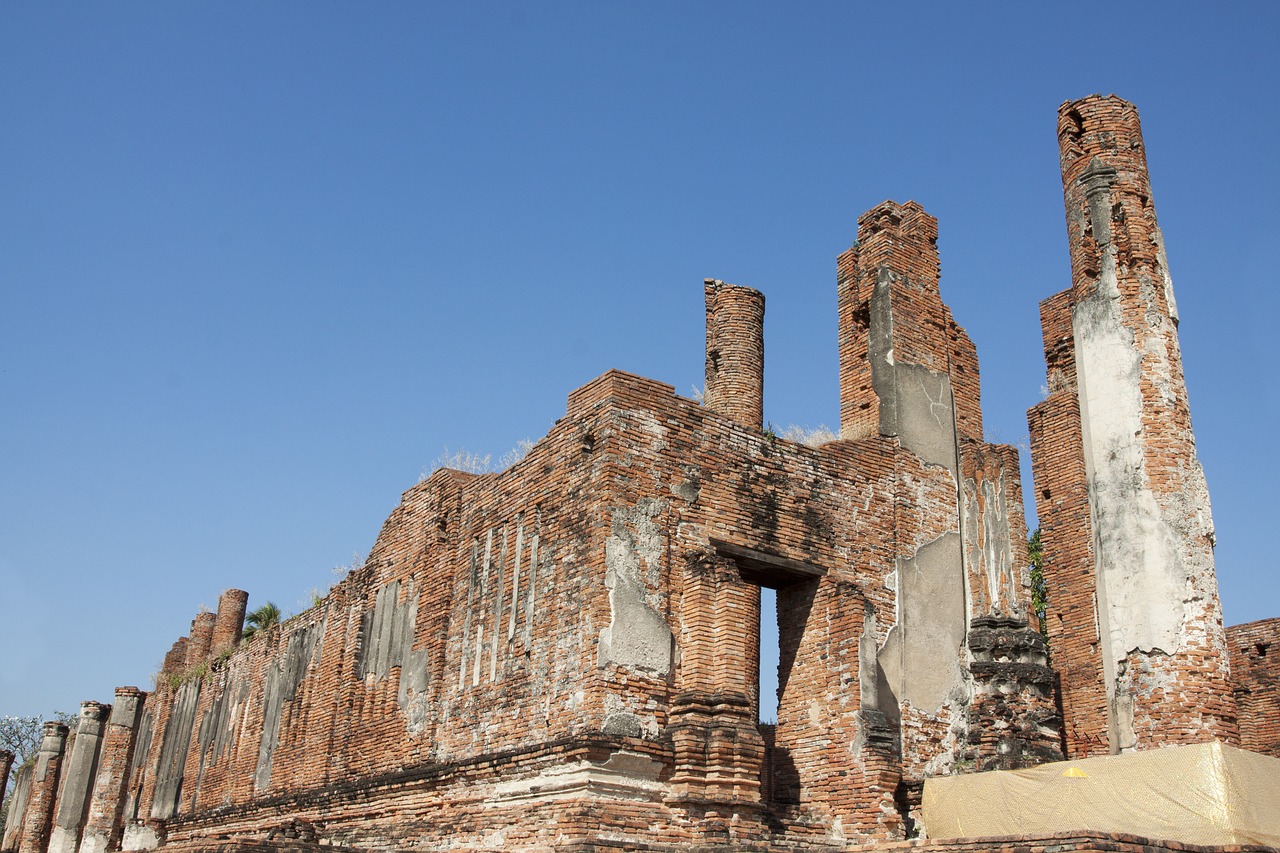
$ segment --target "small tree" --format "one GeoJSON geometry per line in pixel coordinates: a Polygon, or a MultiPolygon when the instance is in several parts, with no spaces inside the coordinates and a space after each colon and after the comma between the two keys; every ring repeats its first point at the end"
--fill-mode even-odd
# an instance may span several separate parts
{"type": "Polygon", "coordinates": [[[1047,629],[1047,604],[1046,585],[1043,574],[1043,549],[1041,539],[1041,532],[1038,528],[1030,534],[1028,541],[1028,552],[1030,568],[1030,577],[1033,609],[1039,619],[1040,631],[1047,644],[1048,640],[1047,629]]]}
{"type": "Polygon", "coordinates": [[[14,764],[15,769],[23,764],[29,756],[33,756],[38,749],[42,740],[43,720],[37,716],[6,716],[0,718],[0,748],[10,751],[15,755],[14,764]]]}
{"type": "Polygon", "coordinates": [[[243,639],[250,639],[259,632],[268,630],[281,622],[281,610],[273,603],[269,601],[258,608],[246,615],[246,625],[243,632],[243,639]]]}
{"type": "MultiPolygon", "coordinates": [[[[0,748],[14,753],[14,764],[5,790],[0,792],[0,835],[3,835],[9,803],[9,790],[14,786],[17,769],[34,761],[43,739],[43,718],[34,716],[8,716],[0,717],[0,748]]],[[[74,732],[77,716],[56,710],[50,718],[69,726],[74,732]]]]}

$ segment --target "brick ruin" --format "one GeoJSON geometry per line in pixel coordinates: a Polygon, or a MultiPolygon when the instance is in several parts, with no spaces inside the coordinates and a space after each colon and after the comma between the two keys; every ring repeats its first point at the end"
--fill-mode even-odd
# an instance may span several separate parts
{"type": "MultiPolygon", "coordinates": [[[[1280,756],[1277,619],[1223,631],[1215,583],[1207,489],[1194,449],[1176,334],[1177,315],[1151,199],[1136,109],[1118,98],[1096,96],[1062,106],[1059,123],[1073,284],[1042,304],[1050,396],[1029,411],[1050,608],[1051,671],[1031,596],[1017,449],[983,441],[977,351],[939,295],[938,222],[915,203],[884,202],[859,218],[856,243],[837,259],[840,438],[812,449],[763,429],[763,294],[707,279],[706,393],[701,404],[656,381],[613,370],[569,394],[566,413],[518,464],[483,476],[442,469],[404,493],[365,562],[311,609],[241,642],[247,594],[231,589],[168,652],[152,692],[120,687],[111,705],[85,702],[70,747],[67,727],[49,722],[36,760],[20,768],[1,850],[22,853],[104,853],[115,850],[488,849],[835,849],[892,843],[914,833],[926,777],[1025,766],[1068,757],[1217,739],[1280,756]],[[776,590],[780,658],[777,725],[760,724],[761,587],[776,590]]],[[[1096,849],[1085,832],[1058,849],[1096,849]]],[[[1108,849],[1156,849],[1113,836],[1108,849]]],[[[980,849],[1017,849],[1017,839],[980,849]]]]}
{"type": "Polygon", "coordinates": [[[1054,608],[1048,631],[1061,672],[1066,743],[1071,754],[1237,739],[1237,715],[1213,560],[1214,535],[1206,480],[1196,455],[1177,334],[1178,313],[1153,204],[1137,110],[1118,98],[1092,97],[1060,110],[1058,126],[1073,284],[1041,305],[1050,396],[1029,411],[1040,521],[1054,608]]]}
{"type": "Polygon", "coordinates": [[[1280,758],[1280,677],[1280,618],[1273,618],[1227,628],[1227,639],[1230,655],[1230,667],[1239,717],[1240,744],[1242,748],[1280,758]]]}

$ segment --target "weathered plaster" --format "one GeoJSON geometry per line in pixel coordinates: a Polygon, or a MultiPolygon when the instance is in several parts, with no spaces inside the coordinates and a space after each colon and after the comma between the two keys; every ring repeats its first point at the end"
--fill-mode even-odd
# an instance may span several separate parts
{"type": "Polygon", "coordinates": [[[55,821],[49,844],[48,853],[75,853],[84,827],[99,757],[105,720],[111,709],[111,705],[102,705],[96,702],[87,702],[82,705],[71,753],[64,769],[64,782],[59,799],[55,821]]]}
{"type": "Polygon", "coordinates": [[[927,462],[944,467],[954,475],[956,471],[956,441],[952,392],[948,376],[923,366],[895,360],[893,346],[892,287],[899,277],[891,271],[881,268],[872,294],[870,312],[869,352],[872,374],[872,386],[880,401],[879,430],[881,435],[897,436],[901,445],[927,462]]]}
{"type": "Polygon", "coordinates": [[[1074,307],[1073,322],[1083,443],[1098,577],[1098,614],[1104,671],[1114,725],[1110,726],[1113,750],[1132,746],[1132,704],[1116,690],[1122,659],[1132,651],[1175,653],[1180,646],[1189,573],[1180,555],[1176,537],[1146,480],[1142,415],[1142,357],[1131,330],[1122,324],[1114,245],[1110,245],[1109,205],[1099,192],[1090,195],[1094,234],[1102,249],[1097,289],[1074,307]]]}
{"type": "Polygon", "coordinates": [[[880,692],[882,710],[895,719],[899,716],[898,703],[908,703],[925,714],[936,713],[946,701],[964,690],[965,676],[960,662],[967,629],[964,601],[964,579],[961,567],[961,542],[958,533],[950,532],[921,547],[912,557],[899,557],[897,561],[898,621],[890,630],[878,657],[885,676],[880,692]],[[894,700],[885,703],[884,687],[894,700]]]}
{"type": "Polygon", "coordinates": [[[674,636],[663,615],[650,601],[645,575],[659,575],[664,551],[664,539],[655,519],[666,507],[666,500],[642,499],[635,508],[617,508],[613,509],[611,533],[606,542],[606,569],[605,584],[609,591],[611,623],[600,632],[599,659],[601,665],[613,664],[663,676],[671,670],[674,636]]]}
{"type": "Polygon", "coordinates": [[[422,733],[426,726],[429,653],[427,649],[415,650],[418,600],[415,580],[411,578],[404,583],[403,595],[399,580],[382,585],[377,592],[374,610],[365,613],[362,625],[362,642],[357,665],[359,677],[371,683],[387,678],[393,668],[399,667],[398,704],[407,717],[407,732],[413,736],[422,733]]]}
{"type": "Polygon", "coordinates": [[[1010,535],[1008,500],[1005,474],[1002,469],[997,478],[984,477],[979,481],[969,477],[963,478],[963,528],[966,565],[980,577],[984,588],[970,591],[973,601],[971,607],[972,615],[995,613],[1003,615],[1023,615],[1019,588],[1021,580],[1020,568],[1015,566],[1010,535]]]}
{"type": "Polygon", "coordinates": [[[167,818],[177,812],[183,772],[195,720],[202,683],[200,678],[191,678],[180,685],[177,689],[169,719],[165,726],[156,773],[156,780],[150,818],[167,818]]]}
{"type": "Polygon", "coordinates": [[[318,620],[295,629],[290,633],[284,653],[269,668],[265,680],[263,706],[264,725],[259,748],[259,757],[254,779],[255,791],[265,790],[270,784],[272,755],[278,742],[284,704],[293,700],[313,658],[319,655],[328,614],[318,620]]]}

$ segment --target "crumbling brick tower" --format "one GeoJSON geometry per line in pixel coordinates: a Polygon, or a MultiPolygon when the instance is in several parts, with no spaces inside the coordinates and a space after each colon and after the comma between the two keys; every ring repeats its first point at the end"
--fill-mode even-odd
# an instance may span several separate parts
{"type": "Polygon", "coordinates": [[[1114,96],[1093,96],[1060,106],[1058,129],[1072,272],[1072,287],[1041,303],[1048,378],[1049,397],[1028,412],[1051,614],[1048,629],[1061,679],[1067,749],[1071,756],[1238,738],[1213,558],[1213,527],[1205,478],[1196,456],[1177,335],[1178,317],[1160,231],[1156,221],[1136,107],[1114,96]]]}
{"type": "Polygon", "coordinates": [[[939,296],[938,222],[916,203],[885,202],[860,217],[857,244],[838,258],[841,438],[849,440],[875,435],[894,438],[901,450],[895,457],[897,524],[891,538],[899,543],[894,574],[884,582],[897,593],[894,613],[876,615],[888,629],[879,651],[885,712],[900,726],[902,768],[910,806],[918,783],[927,775],[964,768],[987,769],[1019,767],[1061,757],[1057,744],[1059,727],[1043,642],[1033,624],[1022,572],[1027,563],[1017,449],[983,443],[976,348],[939,296]],[[951,668],[956,649],[967,653],[967,667],[951,668]]]}

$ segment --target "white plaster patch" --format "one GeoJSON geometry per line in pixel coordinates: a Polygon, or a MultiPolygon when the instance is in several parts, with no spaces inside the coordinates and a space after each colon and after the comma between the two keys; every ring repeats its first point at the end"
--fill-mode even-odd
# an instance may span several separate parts
{"type": "Polygon", "coordinates": [[[146,851],[153,850],[159,846],[160,839],[156,829],[143,823],[135,821],[127,824],[123,833],[122,851],[146,851]]]}
{"type": "Polygon", "coordinates": [[[629,800],[658,801],[668,793],[669,785],[658,780],[663,767],[662,763],[642,754],[626,750],[616,750],[602,763],[583,761],[550,767],[533,776],[501,782],[493,786],[491,795],[485,802],[485,806],[505,806],[515,802],[544,802],[594,796],[629,800]]]}
{"type": "Polygon", "coordinates": [[[620,727],[624,725],[634,725],[637,732],[626,732],[620,731],[616,733],[643,737],[647,739],[657,739],[660,729],[656,717],[651,713],[645,713],[644,709],[640,708],[635,698],[628,696],[624,697],[611,693],[606,693],[604,697],[604,729],[609,732],[612,727],[620,727]]]}
{"type": "Polygon", "coordinates": [[[1135,346],[1132,332],[1121,324],[1114,258],[1107,252],[1104,256],[1097,292],[1077,306],[1073,323],[1077,363],[1082,428],[1099,582],[1099,614],[1102,632],[1108,639],[1104,653],[1108,683],[1114,683],[1117,661],[1129,649],[1177,651],[1183,619],[1182,595],[1187,579],[1172,533],[1145,478],[1142,437],[1141,356],[1135,346]]]}
{"type": "Polygon", "coordinates": [[[655,520],[666,507],[666,501],[643,498],[634,508],[614,508],[612,516],[612,532],[606,543],[606,586],[610,593],[611,624],[600,632],[598,654],[601,665],[614,664],[657,675],[665,675],[670,672],[674,635],[658,608],[657,594],[649,591],[660,587],[664,537],[655,520]]]}

